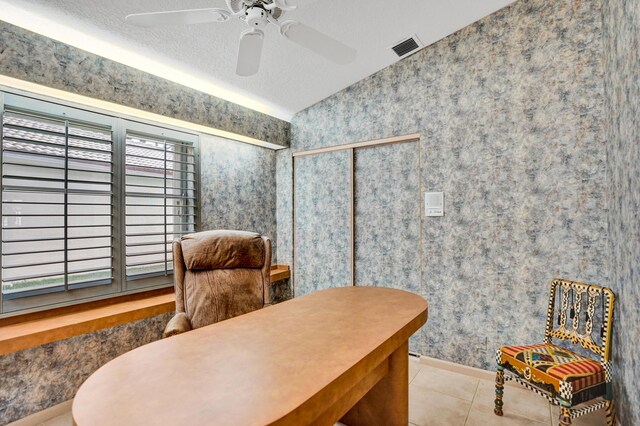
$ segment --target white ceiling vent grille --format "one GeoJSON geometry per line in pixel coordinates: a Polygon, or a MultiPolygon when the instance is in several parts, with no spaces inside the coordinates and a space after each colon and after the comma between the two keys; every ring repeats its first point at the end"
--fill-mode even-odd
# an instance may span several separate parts
{"type": "Polygon", "coordinates": [[[422,47],[422,44],[415,34],[397,43],[390,48],[397,54],[397,56],[401,58],[406,56],[418,50],[422,47]]]}

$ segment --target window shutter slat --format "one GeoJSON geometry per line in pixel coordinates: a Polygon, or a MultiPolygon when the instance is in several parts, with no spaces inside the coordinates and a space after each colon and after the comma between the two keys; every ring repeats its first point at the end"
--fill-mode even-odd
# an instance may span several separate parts
{"type": "Polygon", "coordinates": [[[195,217],[196,193],[194,148],[192,144],[184,142],[128,133],[126,137],[125,162],[126,167],[125,180],[126,195],[125,199],[126,259],[126,275],[128,279],[172,274],[173,268],[171,245],[172,240],[181,236],[195,231],[195,217]]]}
{"type": "Polygon", "coordinates": [[[113,254],[112,237],[113,150],[111,129],[100,125],[88,126],[63,117],[45,117],[37,114],[6,108],[3,114],[2,123],[2,298],[11,299],[49,292],[111,283],[113,254]]]}

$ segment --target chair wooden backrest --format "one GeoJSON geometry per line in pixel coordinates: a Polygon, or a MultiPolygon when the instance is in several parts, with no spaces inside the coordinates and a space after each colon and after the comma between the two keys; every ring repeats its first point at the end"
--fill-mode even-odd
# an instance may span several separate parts
{"type": "Polygon", "coordinates": [[[570,341],[600,356],[600,362],[606,367],[605,371],[610,372],[612,330],[615,296],[612,290],[606,287],[559,279],[554,279],[551,284],[547,315],[545,335],[545,343],[552,343],[552,338],[570,341]],[[600,319],[596,314],[596,310],[599,306],[603,310],[600,319]],[[594,338],[594,332],[599,333],[599,337],[594,338]],[[598,327],[593,326],[598,319],[598,327]],[[584,321],[580,320],[584,317],[584,321]]]}
{"type": "Polygon", "coordinates": [[[612,290],[606,287],[561,279],[553,279],[550,286],[544,344],[517,346],[503,346],[497,352],[497,363],[494,413],[499,416],[503,415],[504,380],[513,380],[547,399],[552,404],[560,406],[559,426],[570,426],[573,419],[601,408],[605,409],[607,426],[615,426],[615,408],[612,385],[612,330],[615,296],[612,290]],[[576,352],[553,344],[553,339],[565,340],[580,346],[576,352]],[[596,357],[579,353],[591,351],[596,357]]]}

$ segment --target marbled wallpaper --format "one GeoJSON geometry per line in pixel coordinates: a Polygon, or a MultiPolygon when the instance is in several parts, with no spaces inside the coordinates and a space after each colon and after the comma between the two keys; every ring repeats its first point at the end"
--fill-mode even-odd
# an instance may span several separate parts
{"type": "Polygon", "coordinates": [[[237,142],[214,136],[200,136],[200,166],[201,226],[202,230],[217,229],[231,229],[256,232],[271,238],[274,257],[272,261],[276,263],[275,257],[277,244],[276,219],[276,151],[269,149],[237,142]]]}
{"type": "Polygon", "coordinates": [[[293,162],[290,149],[276,151],[276,213],[278,246],[276,252],[276,258],[280,264],[292,265],[293,260],[291,248],[293,244],[292,240],[293,236],[293,200],[292,196],[293,184],[292,166],[293,162]]]}
{"type": "MultiPolygon", "coordinates": [[[[609,284],[606,183],[606,147],[604,131],[602,1],[546,0],[521,0],[501,10],[297,114],[292,121],[292,151],[297,151],[416,132],[421,134],[422,172],[420,178],[423,191],[445,191],[445,217],[422,218],[421,294],[430,301],[430,319],[419,333],[413,350],[429,356],[486,369],[494,368],[493,352],[498,345],[540,341],[543,336],[549,280],[557,276],[594,283],[609,284]]],[[[329,161],[324,168],[333,175],[348,172],[343,161],[329,161]]],[[[295,213],[312,222],[316,216],[314,202],[306,202],[306,210],[295,213]]],[[[387,180],[388,187],[401,189],[402,179],[387,180]]],[[[296,289],[307,286],[296,270],[296,289]]],[[[317,240],[316,252],[325,252],[323,240],[317,240]]],[[[296,168],[296,204],[300,195],[296,168]]],[[[390,274],[382,278],[391,283],[396,277],[390,274]]]]}
{"type": "MultiPolygon", "coordinates": [[[[445,217],[418,219],[421,230],[420,282],[415,286],[416,263],[410,263],[378,279],[422,294],[430,303],[430,319],[412,342],[412,350],[449,361],[492,369],[495,346],[541,340],[549,281],[556,276],[613,286],[619,297],[615,352],[618,407],[622,424],[640,424],[637,379],[640,371],[634,345],[640,328],[639,299],[640,224],[639,58],[638,36],[640,5],[638,0],[521,0],[298,114],[292,122],[291,148],[296,151],[415,132],[421,133],[421,169],[418,175],[421,190],[445,191],[445,217]]],[[[287,145],[289,125],[0,22],[0,73],[19,78],[287,145]]],[[[292,263],[294,239],[291,149],[274,153],[222,140],[202,142],[202,228],[231,227],[250,229],[272,236],[279,263],[292,263]]],[[[70,398],[83,380],[102,363],[134,347],[159,338],[169,314],[0,357],[0,423],[6,423],[70,398]],[[69,353],[87,353],[69,362],[69,353]]],[[[344,285],[349,280],[348,159],[345,152],[296,159],[296,295],[331,284],[344,285]]],[[[413,232],[417,220],[401,191],[413,191],[413,175],[384,168],[377,160],[355,152],[372,188],[385,183],[383,196],[408,208],[398,212],[402,222],[384,226],[413,232]]],[[[359,245],[369,245],[372,258],[383,258],[385,247],[374,244],[376,234],[393,235],[397,233],[363,228],[357,235],[368,235],[359,245]]],[[[363,190],[359,198],[368,222],[390,221],[389,209],[377,215],[365,208],[380,200],[363,190]]],[[[288,298],[288,283],[273,290],[275,299],[288,298]]],[[[388,151],[390,163],[404,155],[398,146],[388,151]]]]}
{"type": "Polygon", "coordinates": [[[295,296],[301,296],[316,290],[338,286],[346,286],[351,284],[350,239],[350,195],[349,155],[345,150],[328,154],[299,157],[295,159],[294,187],[295,217],[295,256],[294,280],[295,296]]]}
{"type": "Polygon", "coordinates": [[[157,316],[44,345],[0,356],[0,424],[6,424],[73,398],[81,384],[96,370],[107,362],[128,351],[161,338],[163,331],[173,312],[157,316]]]}
{"type": "Polygon", "coordinates": [[[56,41],[7,23],[0,20],[0,74],[74,93],[115,103],[162,115],[243,135],[283,146],[288,146],[290,137],[290,124],[284,121],[178,84],[56,41]]]}
{"type": "Polygon", "coordinates": [[[355,270],[355,285],[364,286],[381,286],[405,289],[417,293],[421,292],[421,274],[420,213],[421,209],[419,149],[418,141],[393,145],[387,145],[354,150],[355,270]]]}
{"type": "Polygon", "coordinates": [[[604,28],[605,99],[607,145],[608,185],[610,219],[609,223],[611,270],[611,284],[618,297],[613,352],[616,381],[614,383],[619,418],[621,425],[640,425],[640,395],[638,390],[640,375],[640,364],[637,345],[640,334],[640,242],[640,11],[640,0],[609,0],[603,4],[604,28]]]}
{"type": "Polygon", "coordinates": [[[283,302],[289,300],[293,297],[293,290],[292,283],[290,279],[285,279],[280,281],[272,283],[270,289],[270,303],[275,304],[283,302]]]}

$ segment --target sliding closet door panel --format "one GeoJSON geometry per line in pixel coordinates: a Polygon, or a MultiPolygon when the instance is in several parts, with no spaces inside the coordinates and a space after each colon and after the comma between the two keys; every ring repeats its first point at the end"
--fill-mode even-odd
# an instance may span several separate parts
{"type": "Polygon", "coordinates": [[[329,153],[295,158],[294,181],[294,201],[295,229],[294,233],[295,265],[294,275],[295,295],[300,296],[320,289],[350,285],[351,276],[350,229],[350,157],[347,150],[329,153]]]}
{"type": "Polygon", "coordinates": [[[410,142],[358,149],[354,153],[355,195],[355,284],[362,286],[380,286],[398,288],[419,293],[421,272],[420,237],[420,192],[419,147],[417,142],[410,142]]]}

